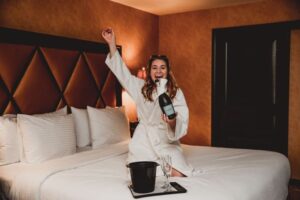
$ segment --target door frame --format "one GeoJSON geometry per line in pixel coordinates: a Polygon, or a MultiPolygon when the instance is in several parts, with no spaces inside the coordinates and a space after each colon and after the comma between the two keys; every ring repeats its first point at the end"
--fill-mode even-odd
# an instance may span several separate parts
{"type": "MultiPolygon", "coordinates": [[[[300,20],[295,20],[297,21],[293,21],[276,23],[265,24],[253,25],[234,27],[218,28],[212,30],[212,84],[212,92],[211,90],[212,96],[211,109],[212,113],[211,120],[211,129],[212,133],[211,138],[211,142],[212,146],[217,146],[218,142],[218,137],[219,137],[217,133],[218,129],[217,125],[218,125],[217,121],[219,116],[218,115],[216,106],[218,106],[217,97],[218,92],[216,86],[216,81],[217,83],[216,76],[217,61],[215,56],[218,52],[217,45],[218,40],[217,39],[217,34],[218,34],[227,30],[239,30],[239,29],[243,30],[249,28],[255,28],[278,29],[282,29],[286,30],[290,33],[292,29],[299,28],[300,26],[300,20]]],[[[288,151],[288,113],[287,115],[287,133],[285,141],[284,140],[285,145],[283,148],[283,153],[287,155],[288,151]]],[[[289,92],[287,92],[288,94],[287,95],[289,96],[289,92]]]]}

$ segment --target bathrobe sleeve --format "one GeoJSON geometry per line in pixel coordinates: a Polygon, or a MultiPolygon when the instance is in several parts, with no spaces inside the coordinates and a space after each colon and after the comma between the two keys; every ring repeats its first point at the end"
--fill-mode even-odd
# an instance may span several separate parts
{"type": "Polygon", "coordinates": [[[189,112],[183,93],[179,88],[173,102],[173,104],[174,108],[176,113],[177,111],[176,124],[175,131],[173,131],[169,126],[168,129],[168,138],[172,141],[176,141],[183,137],[183,136],[187,134],[188,125],[189,121],[189,112]]]}
{"type": "Polygon", "coordinates": [[[135,102],[137,101],[138,93],[140,93],[141,85],[143,85],[144,81],[132,75],[126,65],[123,61],[118,51],[117,50],[111,58],[110,59],[110,55],[108,55],[105,62],[117,78],[121,84],[124,89],[125,89],[135,102]]]}

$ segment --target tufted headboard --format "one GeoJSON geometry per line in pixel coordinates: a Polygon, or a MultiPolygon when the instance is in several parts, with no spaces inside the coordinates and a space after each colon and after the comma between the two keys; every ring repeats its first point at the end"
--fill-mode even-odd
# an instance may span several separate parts
{"type": "Polygon", "coordinates": [[[87,105],[102,108],[106,106],[119,106],[122,104],[121,99],[121,86],[104,62],[109,49],[105,44],[36,33],[10,29],[0,27],[0,114],[15,113],[19,113],[32,114],[50,112],[66,105],[84,109],[87,105]]]}

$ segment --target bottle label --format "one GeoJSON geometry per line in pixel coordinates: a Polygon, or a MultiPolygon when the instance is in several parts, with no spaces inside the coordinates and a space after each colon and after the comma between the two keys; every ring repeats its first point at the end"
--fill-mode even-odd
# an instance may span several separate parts
{"type": "Polygon", "coordinates": [[[168,105],[163,107],[163,108],[165,112],[166,115],[168,116],[174,114],[175,112],[173,108],[172,104],[168,105]]]}

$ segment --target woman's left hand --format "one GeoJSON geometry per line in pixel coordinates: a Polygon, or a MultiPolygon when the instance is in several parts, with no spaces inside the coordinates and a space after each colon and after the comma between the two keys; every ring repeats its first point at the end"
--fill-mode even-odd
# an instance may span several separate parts
{"type": "MultiPolygon", "coordinates": [[[[170,127],[174,130],[175,130],[176,124],[176,117],[172,119],[170,119],[165,115],[167,114],[162,114],[162,120],[169,124],[170,127]]],[[[177,117],[177,112],[176,115],[177,117]]]]}

